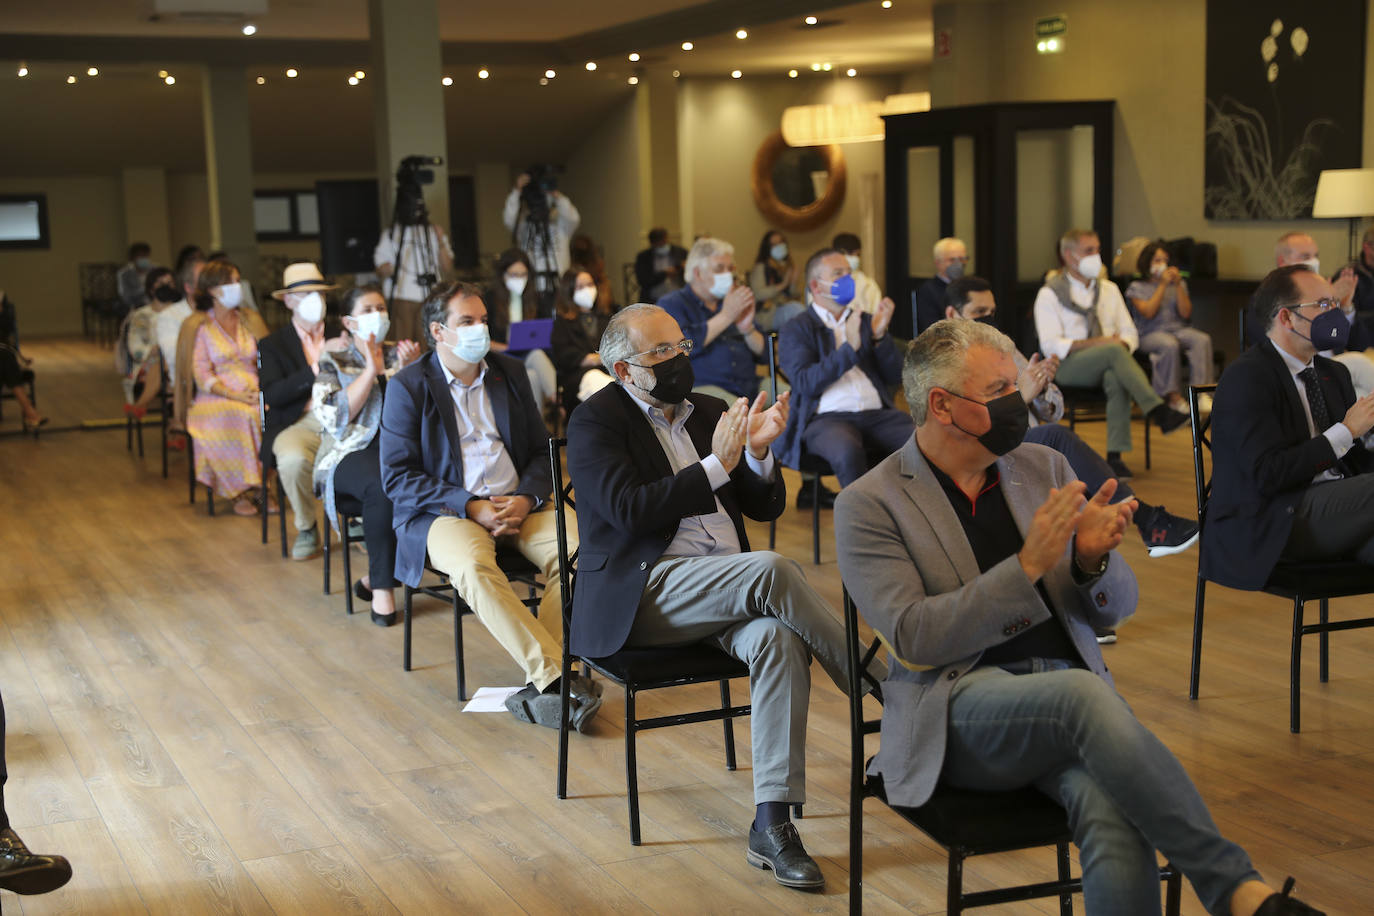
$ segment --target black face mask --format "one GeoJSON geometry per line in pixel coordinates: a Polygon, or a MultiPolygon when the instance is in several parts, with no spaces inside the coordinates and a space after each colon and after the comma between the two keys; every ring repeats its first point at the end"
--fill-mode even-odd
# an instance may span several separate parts
{"type": "MultiPolygon", "coordinates": [[[[653,372],[656,382],[652,389],[647,389],[652,398],[666,404],[677,404],[684,400],[694,385],[694,372],[689,357],[680,352],[677,356],[652,366],[642,366],[632,363],[628,365],[649,369],[653,372]]],[[[642,386],[636,384],[635,387],[645,390],[642,386]]]]}
{"type": "Polygon", "coordinates": [[[157,301],[168,304],[176,302],[181,299],[181,295],[174,287],[164,286],[159,286],[154,291],[154,297],[157,301]]]}
{"type": "Polygon", "coordinates": [[[979,323],[983,323],[990,326],[996,326],[995,317],[995,313],[984,315],[978,317],[973,320],[979,323]]]}
{"type": "MultiPolygon", "coordinates": [[[[1023,442],[1029,423],[1027,405],[1018,390],[984,403],[950,392],[954,397],[980,404],[987,408],[991,422],[990,429],[976,438],[988,451],[999,457],[1005,455],[1023,442]]],[[[975,435],[954,423],[955,427],[969,435],[975,435]]]]}

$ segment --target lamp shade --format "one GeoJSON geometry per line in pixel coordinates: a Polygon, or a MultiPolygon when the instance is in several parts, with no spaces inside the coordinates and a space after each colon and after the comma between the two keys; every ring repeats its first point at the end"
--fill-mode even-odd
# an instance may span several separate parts
{"type": "Polygon", "coordinates": [[[1312,213],[1313,218],[1350,218],[1374,216],[1374,169],[1342,169],[1338,170],[1324,170],[1320,173],[1312,213]]]}

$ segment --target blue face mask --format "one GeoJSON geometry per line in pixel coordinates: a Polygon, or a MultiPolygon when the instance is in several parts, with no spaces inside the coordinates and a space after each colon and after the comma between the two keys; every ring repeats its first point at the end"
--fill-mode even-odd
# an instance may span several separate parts
{"type": "Polygon", "coordinates": [[[846,306],[855,298],[855,282],[852,274],[846,274],[833,282],[830,288],[829,294],[833,302],[840,306],[846,306]]]}
{"type": "Polygon", "coordinates": [[[1294,310],[1290,314],[1309,323],[1309,334],[1307,338],[1319,351],[1344,349],[1349,337],[1350,323],[1339,307],[1333,307],[1324,311],[1314,319],[1309,319],[1294,310]]]}

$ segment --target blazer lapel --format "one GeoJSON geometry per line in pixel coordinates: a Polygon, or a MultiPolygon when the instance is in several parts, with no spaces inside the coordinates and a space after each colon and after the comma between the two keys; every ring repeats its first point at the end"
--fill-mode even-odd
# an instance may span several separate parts
{"type": "Polygon", "coordinates": [[[962,537],[962,527],[946,495],[920,451],[913,436],[903,447],[901,454],[901,473],[908,478],[904,491],[916,509],[925,519],[932,532],[936,533],[934,540],[944,552],[962,582],[970,582],[981,573],[966,537],[962,537]],[[958,536],[941,537],[939,532],[959,532],[958,536]]]}
{"type": "Polygon", "coordinates": [[[1035,513],[1047,495],[1042,488],[1037,488],[1032,482],[1025,480],[1014,452],[999,458],[996,465],[1000,474],[1002,492],[1023,539],[1030,526],[1035,513]]]}
{"type": "Polygon", "coordinates": [[[442,369],[438,366],[438,355],[432,352],[426,358],[423,368],[424,377],[439,414],[450,448],[452,458],[460,470],[462,466],[461,451],[452,396],[442,369]]]}
{"type": "Polygon", "coordinates": [[[626,416],[626,424],[632,444],[631,454],[647,458],[654,479],[672,476],[674,472],[668,458],[647,419],[635,404],[634,399],[618,382],[614,384],[620,405],[626,416]]]}
{"type": "Polygon", "coordinates": [[[1277,351],[1272,341],[1265,337],[1260,346],[1271,369],[1276,375],[1279,389],[1284,392],[1284,398],[1289,411],[1290,422],[1294,430],[1301,430],[1303,437],[1307,438],[1306,417],[1307,413],[1301,400],[1287,364],[1277,351]]]}

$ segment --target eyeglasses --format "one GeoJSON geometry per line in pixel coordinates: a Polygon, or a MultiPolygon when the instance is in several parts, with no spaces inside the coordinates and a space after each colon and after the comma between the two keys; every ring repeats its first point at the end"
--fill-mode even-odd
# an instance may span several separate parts
{"type": "Polygon", "coordinates": [[[632,354],[627,360],[651,355],[657,357],[661,360],[665,360],[679,352],[685,355],[690,355],[694,345],[693,340],[685,338],[675,344],[662,344],[648,350],[632,354]]]}
{"type": "Polygon", "coordinates": [[[1323,298],[1308,302],[1300,302],[1284,306],[1290,310],[1294,310],[1306,307],[1313,307],[1323,312],[1340,306],[1340,300],[1331,298],[1323,298]]]}

